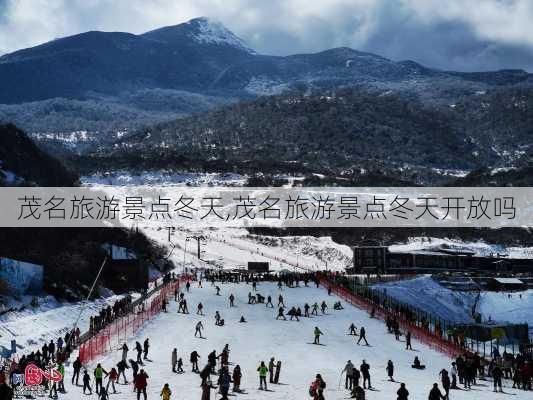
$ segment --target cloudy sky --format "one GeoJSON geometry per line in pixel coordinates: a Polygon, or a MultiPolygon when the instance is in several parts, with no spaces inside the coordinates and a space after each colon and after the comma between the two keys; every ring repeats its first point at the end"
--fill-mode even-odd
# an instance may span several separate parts
{"type": "Polygon", "coordinates": [[[483,70],[503,68],[522,68],[533,72],[533,0],[255,0],[0,0],[0,54],[31,46],[56,38],[90,30],[119,31],[138,33],[166,25],[174,25],[199,16],[206,16],[220,21],[260,53],[283,55],[297,53],[318,51],[337,46],[347,46],[376,53],[396,60],[411,59],[433,67],[461,70],[483,70]]]}

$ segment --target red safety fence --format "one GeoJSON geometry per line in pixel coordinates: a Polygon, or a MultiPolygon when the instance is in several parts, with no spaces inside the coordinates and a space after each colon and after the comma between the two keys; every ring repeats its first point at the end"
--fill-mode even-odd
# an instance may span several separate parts
{"type": "Polygon", "coordinates": [[[467,352],[465,349],[426,329],[404,318],[399,313],[394,313],[384,308],[380,305],[372,302],[368,299],[355,293],[344,287],[333,282],[326,277],[322,275],[319,278],[321,283],[326,287],[331,288],[331,291],[349,303],[361,309],[368,311],[369,313],[374,312],[374,317],[380,319],[385,320],[389,317],[397,320],[402,330],[411,332],[412,337],[432,348],[446,355],[454,358],[461,354],[467,352]]]}
{"type": "Polygon", "coordinates": [[[131,311],[123,316],[119,317],[93,335],[79,346],[79,353],[80,361],[84,364],[89,362],[108,352],[115,350],[119,350],[123,343],[127,341],[129,337],[133,336],[146,322],[158,314],[162,309],[163,299],[173,296],[176,289],[179,289],[180,283],[188,280],[188,277],[183,277],[177,280],[167,283],[157,289],[140,302],[134,305],[131,311]]]}

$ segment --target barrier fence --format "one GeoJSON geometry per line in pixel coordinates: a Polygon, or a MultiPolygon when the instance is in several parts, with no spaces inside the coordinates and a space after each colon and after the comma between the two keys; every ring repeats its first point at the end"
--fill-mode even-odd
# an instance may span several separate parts
{"type": "Polygon", "coordinates": [[[116,350],[140,329],[149,320],[158,314],[162,309],[163,303],[169,296],[173,296],[175,289],[179,291],[180,283],[188,280],[188,277],[181,277],[175,281],[171,281],[155,289],[149,294],[133,303],[130,311],[125,315],[119,317],[109,324],[94,334],[85,333],[86,339],[82,341],[79,347],[79,353],[80,361],[85,364],[111,351],[116,350]]]}
{"type": "Polygon", "coordinates": [[[385,307],[382,302],[372,300],[354,292],[351,290],[335,282],[334,278],[321,274],[319,276],[321,284],[331,289],[331,291],[349,303],[374,315],[375,318],[383,319],[392,318],[398,321],[400,327],[404,332],[409,331],[412,337],[432,348],[442,353],[451,357],[456,357],[461,354],[464,354],[467,350],[433,331],[417,324],[417,320],[413,321],[406,318],[399,312],[395,312],[385,307]]]}

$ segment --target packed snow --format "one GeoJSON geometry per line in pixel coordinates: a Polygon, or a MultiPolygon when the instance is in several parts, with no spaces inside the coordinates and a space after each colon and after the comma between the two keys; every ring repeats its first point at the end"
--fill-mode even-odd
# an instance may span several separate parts
{"type": "MultiPolygon", "coordinates": [[[[425,399],[433,383],[439,381],[438,374],[442,368],[450,369],[450,359],[416,342],[413,351],[404,350],[404,342],[395,340],[393,335],[387,334],[383,322],[369,318],[366,313],[344,303],[345,310],[334,311],[331,304],[339,298],[329,296],[323,288],[285,288],[280,292],[274,283],[259,283],[258,292],[265,296],[271,295],[275,302],[281,292],[287,306],[302,306],[306,303],[326,301],[330,307],[326,314],[310,318],[302,318],[300,322],[275,320],[276,309],[267,308],[262,304],[248,305],[247,293],[253,290],[249,284],[221,284],[221,296],[215,296],[215,289],[205,282],[203,288],[192,287],[191,293],[186,293],[190,314],[178,314],[176,304],[172,301],[168,312],[159,315],[127,342],[131,350],[136,342],[150,338],[151,347],[144,368],[148,375],[148,399],[158,399],[164,383],[169,383],[174,399],[201,399],[200,378],[190,370],[189,354],[196,349],[200,355],[200,369],[206,362],[207,354],[213,350],[219,353],[225,345],[229,344],[231,371],[238,363],[243,373],[241,388],[247,393],[235,395],[242,398],[279,400],[308,398],[308,388],[315,375],[319,372],[327,383],[325,399],[345,399],[349,393],[340,385],[341,371],[349,358],[357,367],[365,359],[371,366],[372,385],[375,389],[366,393],[369,399],[394,399],[400,382],[405,382],[412,399],[425,399]],[[259,391],[257,368],[261,360],[267,363],[271,357],[282,362],[280,384],[270,384],[267,391],[259,391]],[[348,335],[348,327],[353,321],[358,328],[365,326],[370,346],[356,345],[356,337],[348,335]],[[179,374],[171,372],[171,350],[178,348],[178,356],[183,359],[185,373],[179,374]],[[390,358],[395,364],[395,382],[387,382],[386,365],[390,358]],[[416,354],[428,367],[422,371],[412,369],[411,364],[416,354]],[[194,338],[194,326],[199,321],[203,322],[205,339],[194,338]],[[324,334],[320,341],[323,345],[313,345],[313,330],[317,325],[324,334]],[[214,311],[219,311],[226,324],[221,327],[214,325],[214,311]],[[195,315],[196,304],[203,302],[205,316],[195,315]],[[230,293],[236,296],[236,307],[230,308],[228,302],[230,293]],[[241,316],[246,317],[247,323],[238,323],[241,316]]],[[[496,399],[504,398],[505,394],[494,394],[487,382],[481,381],[471,392],[461,390],[451,392],[454,399],[474,399],[483,396],[496,399]]],[[[117,350],[87,365],[90,373],[98,362],[108,370],[120,360],[119,343],[115,343],[117,350]]],[[[60,398],[76,400],[82,396],[82,387],[72,387],[70,381],[71,367],[67,365],[66,394],[60,398]]],[[[111,398],[117,400],[133,399],[132,387],[120,384],[111,398]]],[[[510,388],[507,381],[505,389],[506,394],[514,394],[518,400],[530,395],[510,388]]],[[[126,371],[131,383],[131,370],[126,371]]],[[[132,350],[127,358],[135,358],[132,350]]]]}

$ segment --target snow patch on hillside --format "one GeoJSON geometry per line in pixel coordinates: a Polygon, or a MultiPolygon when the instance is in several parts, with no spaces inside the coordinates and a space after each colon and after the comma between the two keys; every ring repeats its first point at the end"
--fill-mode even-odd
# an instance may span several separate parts
{"type": "Polygon", "coordinates": [[[200,43],[213,44],[221,45],[222,44],[228,45],[245,51],[251,54],[255,54],[255,52],[246,46],[243,40],[238,37],[229,30],[221,23],[204,17],[202,17],[189,21],[189,24],[196,24],[196,28],[195,32],[190,34],[193,39],[200,43]]]}

